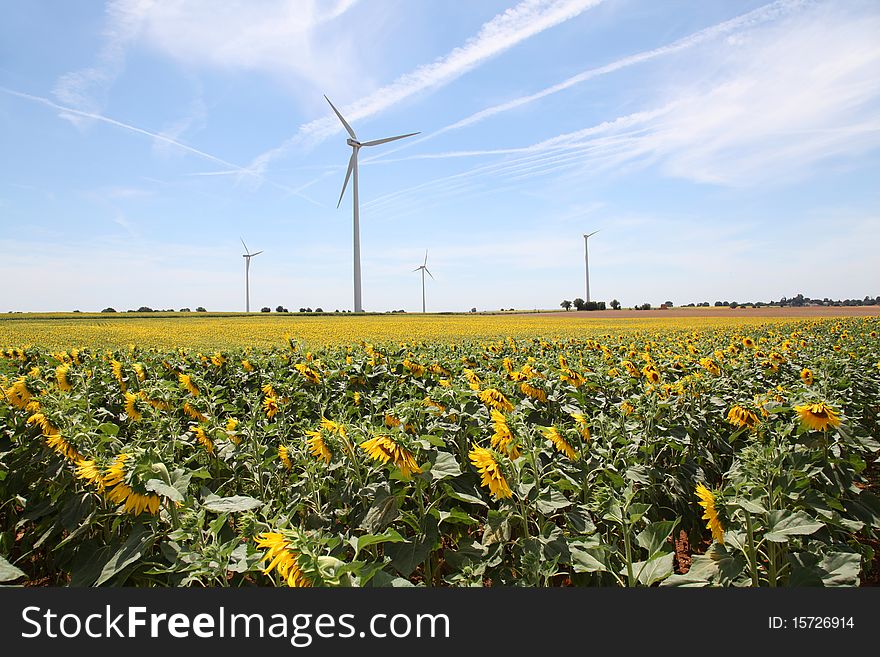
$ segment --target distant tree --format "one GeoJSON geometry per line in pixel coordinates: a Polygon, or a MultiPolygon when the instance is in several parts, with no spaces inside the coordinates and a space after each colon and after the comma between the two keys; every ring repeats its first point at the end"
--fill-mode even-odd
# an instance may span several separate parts
{"type": "Polygon", "coordinates": [[[190,308],[186,307],[184,307],[180,309],[180,312],[184,313],[188,313],[191,312],[190,308]]]}
{"type": "Polygon", "coordinates": [[[476,307],[472,307],[470,311],[471,313],[475,313],[477,312],[477,308],[476,307]]]}
{"type": "Polygon", "coordinates": [[[738,302],[734,301],[729,304],[728,304],[730,308],[736,308],[739,306],[738,302]]]}
{"type": "Polygon", "coordinates": [[[198,312],[202,313],[207,312],[205,308],[201,306],[200,306],[196,308],[196,312],[198,312]]]}
{"type": "Polygon", "coordinates": [[[666,304],[667,308],[673,308],[673,302],[671,301],[665,301],[664,304],[665,306],[666,304]]]}
{"type": "Polygon", "coordinates": [[[321,307],[317,307],[315,310],[316,313],[322,313],[324,312],[322,308],[321,307]]]}
{"type": "Polygon", "coordinates": [[[639,308],[641,310],[649,310],[652,308],[651,304],[646,302],[647,303],[643,303],[639,308]]]}
{"type": "Polygon", "coordinates": [[[75,313],[81,313],[81,311],[77,309],[76,309],[71,312],[75,313]]]}
{"type": "Polygon", "coordinates": [[[137,312],[143,313],[152,312],[153,312],[153,309],[149,307],[145,306],[142,306],[138,308],[137,312]]]}
{"type": "Polygon", "coordinates": [[[724,304],[720,301],[716,301],[714,304],[715,307],[722,307],[723,305],[724,304]]]}
{"type": "Polygon", "coordinates": [[[598,309],[598,303],[594,301],[588,301],[590,302],[585,302],[584,305],[583,310],[590,311],[594,311],[598,309]]]}
{"type": "Polygon", "coordinates": [[[622,307],[620,303],[617,299],[613,299],[610,303],[611,308],[614,310],[618,310],[622,307]]]}
{"type": "Polygon", "coordinates": [[[565,311],[569,311],[570,310],[572,306],[572,302],[569,300],[563,300],[560,304],[560,305],[565,311]]]}
{"type": "Polygon", "coordinates": [[[603,301],[599,301],[601,302],[597,302],[597,310],[606,310],[606,303],[603,301]]]}
{"type": "Polygon", "coordinates": [[[586,303],[583,299],[578,297],[579,298],[574,299],[573,304],[575,308],[577,311],[581,311],[585,309],[585,305],[586,303]]]}
{"type": "Polygon", "coordinates": [[[269,307],[262,307],[261,310],[262,313],[269,313],[271,312],[271,308],[269,307]]]}

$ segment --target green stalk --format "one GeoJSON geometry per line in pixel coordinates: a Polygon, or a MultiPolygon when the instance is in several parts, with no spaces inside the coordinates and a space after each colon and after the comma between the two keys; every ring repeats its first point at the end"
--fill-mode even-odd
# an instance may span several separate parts
{"type": "Polygon", "coordinates": [[[760,587],[757,568],[757,554],[754,539],[754,530],[752,520],[750,514],[746,511],[744,511],[746,519],[747,529],[747,538],[748,556],[751,578],[753,587],[760,587]]]}

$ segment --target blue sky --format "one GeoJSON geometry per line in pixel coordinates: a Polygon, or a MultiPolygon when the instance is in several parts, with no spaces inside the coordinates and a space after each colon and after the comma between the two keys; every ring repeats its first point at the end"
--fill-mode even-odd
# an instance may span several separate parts
{"type": "Polygon", "coordinates": [[[797,294],[836,298],[880,295],[880,184],[880,6],[875,2],[684,0],[484,0],[474,3],[421,0],[241,0],[124,0],[71,2],[3,2],[0,24],[0,277],[0,311],[99,310],[105,306],[239,310],[244,308],[244,266],[239,235],[260,254],[251,268],[251,306],[353,308],[351,191],[336,208],[350,150],[323,93],[339,107],[363,141],[420,130],[415,138],[362,150],[360,172],[363,299],[365,310],[421,309],[419,266],[428,249],[428,310],[550,308],[584,294],[583,232],[602,231],[590,240],[591,298],[637,303],[767,300],[797,294]]]}

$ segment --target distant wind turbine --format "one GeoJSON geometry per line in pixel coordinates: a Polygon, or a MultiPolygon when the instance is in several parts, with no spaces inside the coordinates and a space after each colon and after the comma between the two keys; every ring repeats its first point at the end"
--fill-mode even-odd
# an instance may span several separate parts
{"type": "Polygon", "coordinates": [[[419,134],[418,132],[364,142],[358,141],[356,134],[337,109],[325,94],[325,98],[350,136],[345,142],[352,147],[352,153],[337,207],[340,206],[349,178],[353,176],[353,238],[354,246],[353,250],[354,270],[354,311],[358,313],[363,312],[361,290],[360,242],[359,227],[358,167],[358,153],[360,148],[378,145],[419,134]]]}
{"type": "Polygon", "coordinates": [[[430,271],[426,268],[427,256],[428,253],[426,249],[426,253],[423,265],[420,266],[413,270],[413,272],[420,271],[421,269],[422,289],[423,313],[427,312],[426,311],[425,294],[425,273],[427,273],[433,280],[434,278],[430,271]]]}
{"type": "Polygon", "coordinates": [[[586,280],[585,301],[588,302],[590,301],[590,291],[589,270],[588,247],[588,238],[600,231],[598,230],[591,233],[583,235],[585,242],[585,258],[586,280]]]}
{"type": "Polygon", "coordinates": [[[262,250],[254,253],[250,253],[242,238],[240,238],[245,250],[245,254],[243,254],[246,264],[246,312],[249,312],[249,271],[251,258],[263,253],[262,250]]]}

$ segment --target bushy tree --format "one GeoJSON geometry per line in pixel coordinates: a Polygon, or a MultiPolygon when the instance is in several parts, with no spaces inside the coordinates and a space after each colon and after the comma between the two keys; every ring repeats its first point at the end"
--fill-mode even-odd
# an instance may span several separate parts
{"type": "Polygon", "coordinates": [[[269,313],[271,312],[271,308],[269,307],[262,307],[261,310],[262,313],[269,313]]]}
{"type": "Polygon", "coordinates": [[[574,299],[573,304],[576,310],[580,311],[585,309],[585,304],[586,302],[581,298],[578,298],[574,299]]]}
{"type": "Polygon", "coordinates": [[[570,310],[572,306],[572,302],[569,300],[563,300],[560,304],[560,305],[565,311],[569,311],[570,310]]]}
{"type": "Polygon", "coordinates": [[[610,303],[610,307],[614,310],[620,310],[621,306],[620,302],[616,299],[613,299],[610,303]]]}

